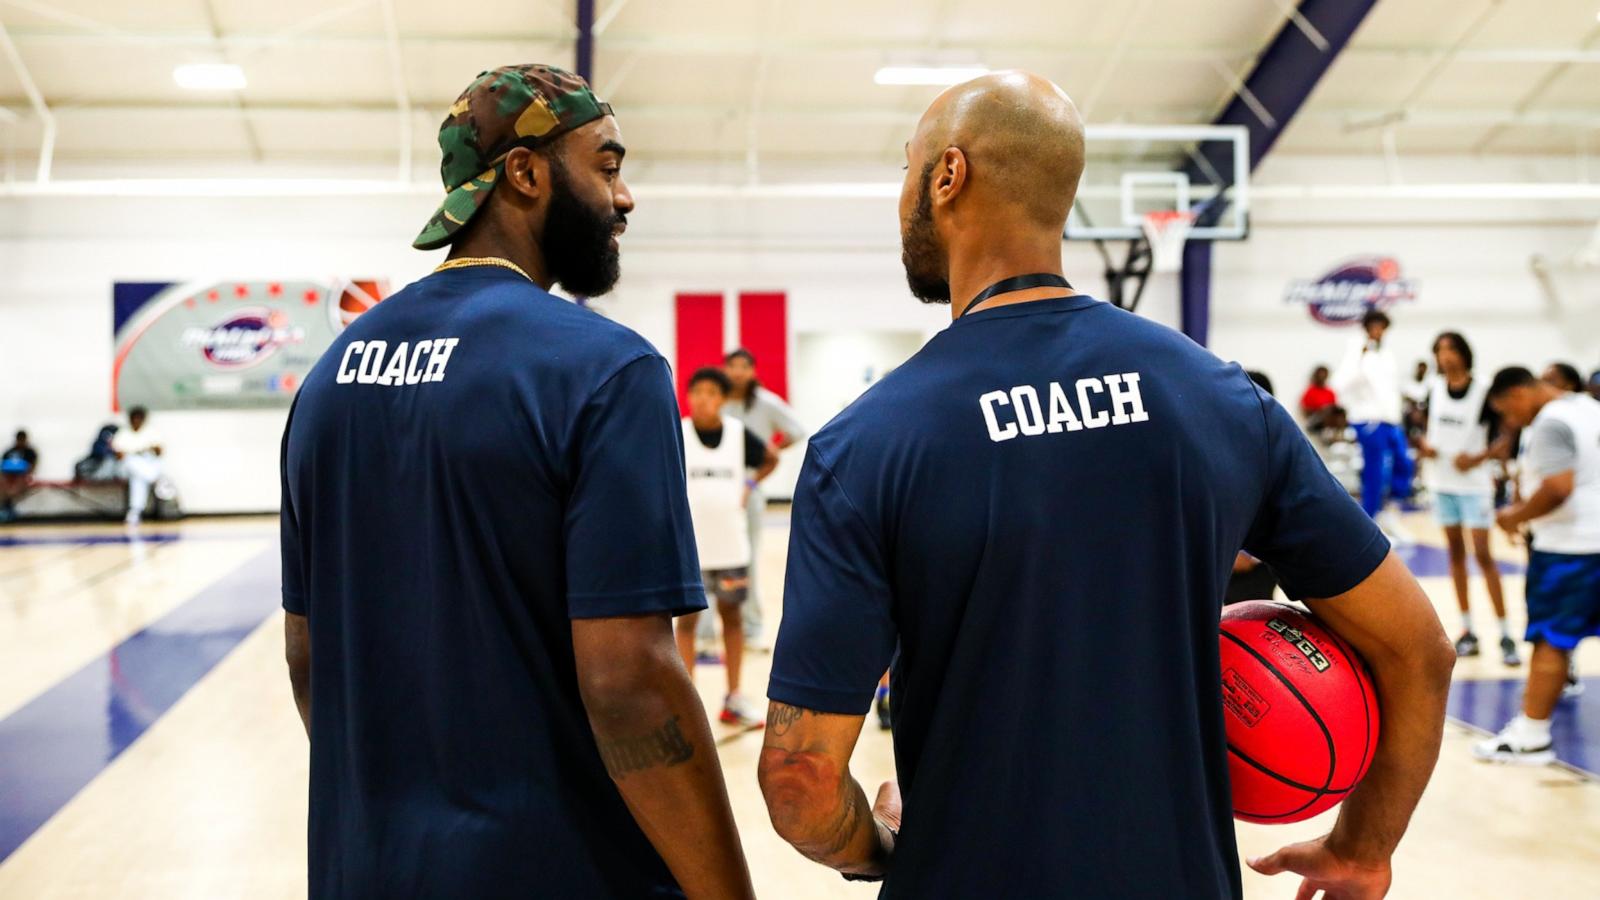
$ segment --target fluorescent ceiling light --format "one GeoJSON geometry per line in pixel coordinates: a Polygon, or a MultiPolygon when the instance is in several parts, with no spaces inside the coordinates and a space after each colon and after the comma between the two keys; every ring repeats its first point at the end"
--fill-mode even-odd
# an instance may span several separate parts
{"type": "Polygon", "coordinates": [[[931,85],[946,86],[961,83],[988,74],[989,69],[980,65],[922,66],[908,66],[890,65],[878,69],[874,77],[875,83],[881,85],[931,85]]]}
{"type": "Polygon", "coordinates": [[[240,66],[232,64],[211,64],[188,64],[177,66],[173,72],[173,79],[181,87],[194,90],[240,90],[246,87],[245,76],[240,66]]]}

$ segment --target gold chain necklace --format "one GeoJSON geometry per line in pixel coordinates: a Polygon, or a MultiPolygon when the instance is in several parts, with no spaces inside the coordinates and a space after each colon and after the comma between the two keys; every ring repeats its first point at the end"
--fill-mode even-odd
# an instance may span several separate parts
{"type": "Polygon", "coordinates": [[[447,260],[436,267],[434,272],[439,272],[444,270],[474,266],[491,266],[511,269],[532,282],[533,280],[523,269],[511,261],[497,257],[461,257],[447,260]]]}

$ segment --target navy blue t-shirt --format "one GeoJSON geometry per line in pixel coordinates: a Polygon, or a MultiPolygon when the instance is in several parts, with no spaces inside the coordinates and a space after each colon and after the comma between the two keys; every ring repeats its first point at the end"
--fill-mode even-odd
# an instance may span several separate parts
{"type": "Polygon", "coordinates": [[[1325,468],[1288,413],[1244,375],[1173,331],[1085,296],[991,308],[959,319],[812,438],[795,496],[784,606],[769,690],[772,700],[824,712],[861,716],[898,645],[893,677],[895,758],[904,801],[903,826],[883,897],[1238,897],[1240,893],[1220,700],[1218,617],[1232,562],[1241,546],[1271,565],[1292,597],[1326,597],[1346,592],[1372,573],[1388,552],[1387,541],[1325,468]]]}
{"type": "Polygon", "coordinates": [[[681,426],[666,361],[644,340],[626,328],[551,295],[508,269],[475,267],[437,273],[409,286],[358,319],[315,365],[296,399],[283,445],[283,606],[310,620],[312,680],[309,864],[311,897],[682,896],[666,866],[635,823],[602,764],[578,691],[570,619],[656,613],[682,614],[706,607],[685,493],[681,426]]]}

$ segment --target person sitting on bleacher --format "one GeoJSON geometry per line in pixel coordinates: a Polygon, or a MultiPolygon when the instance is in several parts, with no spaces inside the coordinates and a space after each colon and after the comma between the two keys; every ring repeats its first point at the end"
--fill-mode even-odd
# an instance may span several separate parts
{"type": "Polygon", "coordinates": [[[129,505],[125,520],[128,525],[137,526],[147,505],[151,488],[162,476],[163,468],[161,458],[163,450],[161,438],[154,428],[148,424],[148,411],[143,407],[134,407],[129,410],[127,427],[118,430],[112,441],[112,447],[121,463],[129,484],[129,505]]]}
{"type": "Polygon", "coordinates": [[[15,443],[0,456],[0,522],[8,522],[16,518],[13,501],[28,485],[37,466],[38,453],[31,445],[26,431],[18,430],[15,436],[15,443]]]}

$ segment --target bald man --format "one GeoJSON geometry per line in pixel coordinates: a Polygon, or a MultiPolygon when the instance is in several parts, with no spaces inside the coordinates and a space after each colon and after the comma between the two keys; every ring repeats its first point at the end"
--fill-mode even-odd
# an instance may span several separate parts
{"type": "Polygon", "coordinates": [[[1245,375],[1174,332],[1075,291],[1062,276],[1061,235],[1084,162],[1083,126],[1070,100],[1053,83],[1022,73],[998,73],[952,88],[932,104],[909,143],[900,212],[905,266],[913,294],[952,307],[953,324],[812,438],[794,501],[783,621],[775,652],[759,777],[775,829],[805,855],[855,879],[886,879],[882,897],[1240,897],[1241,883],[1235,847],[1219,674],[1218,616],[1231,565],[1240,547],[1270,565],[1289,595],[1304,599],[1369,660],[1383,704],[1382,740],[1366,781],[1350,796],[1331,834],[1251,863],[1262,872],[1294,870],[1334,897],[1379,898],[1388,888],[1390,858],[1437,759],[1453,651],[1430,604],[1376,527],[1325,469],[1289,414],[1245,375]],[[871,804],[848,765],[880,674],[894,656],[896,772],[871,804]]]}

